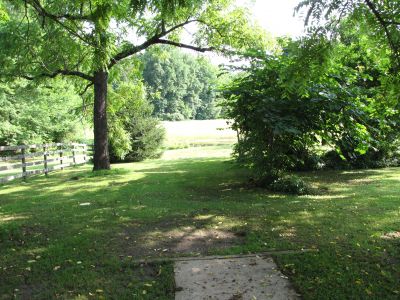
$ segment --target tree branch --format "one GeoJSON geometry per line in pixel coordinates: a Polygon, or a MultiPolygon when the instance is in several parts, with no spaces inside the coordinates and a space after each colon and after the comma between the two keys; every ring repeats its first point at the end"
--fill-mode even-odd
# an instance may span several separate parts
{"type": "Polygon", "coordinates": [[[200,47],[182,43],[169,40],[161,39],[157,39],[157,44],[163,44],[172,45],[177,47],[184,48],[192,50],[199,52],[205,52],[214,50],[216,48],[210,47],[206,47],[208,48],[202,47],[200,47]]]}
{"type": "Polygon", "coordinates": [[[88,84],[86,86],[83,91],[78,94],[81,96],[83,96],[87,91],[90,87],[94,85],[94,82],[93,81],[88,84]]]}
{"type": "Polygon", "coordinates": [[[145,42],[138,46],[132,46],[132,47],[121,52],[115,55],[111,60],[111,61],[108,66],[108,69],[112,68],[113,66],[121,60],[137,53],[147,48],[155,43],[156,38],[154,37],[152,38],[151,38],[145,42]]]}
{"type": "Polygon", "coordinates": [[[197,19],[190,19],[192,20],[187,19],[186,21],[176,25],[172,27],[167,30],[165,29],[165,25],[162,20],[161,28],[161,32],[156,34],[145,42],[138,46],[133,46],[127,49],[122,51],[114,56],[111,60],[110,64],[108,66],[109,69],[113,67],[117,63],[121,60],[137,53],[155,44],[167,44],[179,47],[190,49],[195,51],[204,52],[214,50],[211,48],[204,48],[172,41],[168,40],[160,39],[166,36],[172,32],[189,24],[196,22],[208,25],[204,21],[197,19]]]}
{"type": "Polygon", "coordinates": [[[174,26],[167,30],[165,30],[165,24],[163,24],[163,29],[159,37],[165,36],[174,31],[187,25],[191,23],[198,22],[200,22],[201,21],[197,19],[193,19],[191,20],[187,19],[185,22],[178,24],[174,26]]]}
{"type": "Polygon", "coordinates": [[[89,75],[79,71],[74,71],[65,69],[63,70],[58,70],[52,73],[42,73],[37,76],[23,75],[21,75],[19,76],[28,80],[34,80],[43,77],[54,78],[59,75],[76,76],[80,77],[89,81],[93,83],[94,79],[93,77],[89,75]]]}
{"type": "Polygon", "coordinates": [[[72,15],[67,13],[58,15],[57,14],[53,14],[45,10],[45,9],[40,3],[38,0],[25,0],[25,2],[31,4],[37,11],[41,13],[42,16],[45,16],[50,18],[54,20],[55,19],[64,19],[73,20],[78,21],[76,20],[87,21],[91,21],[93,16],[89,15],[81,15],[83,14],[77,15],[72,15]]]}
{"type": "MultiPolygon", "coordinates": [[[[72,35],[76,37],[82,41],[87,44],[92,45],[92,43],[83,37],[75,31],[66,25],[61,21],[62,19],[75,20],[85,20],[87,19],[71,18],[74,17],[68,14],[58,16],[50,13],[43,8],[38,0],[25,0],[25,3],[30,5],[39,15],[39,16],[43,17],[43,24],[44,22],[44,18],[46,17],[52,20],[57,23],[66,30],[72,35]],[[69,15],[69,18],[65,17],[69,15]]],[[[74,16],[77,17],[79,16],[74,16]]]]}
{"type": "Polygon", "coordinates": [[[388,28],[388,24],[383,18],[379,11],[376,8],[373,3],[369,0],[365,0],[365,2],[370,10],[371,10],[373,14],[379,23],[382,27],[384,31],[391,48],[396,56],[398,55],[398,49],[395,43],[392,38],[388,28]]]}

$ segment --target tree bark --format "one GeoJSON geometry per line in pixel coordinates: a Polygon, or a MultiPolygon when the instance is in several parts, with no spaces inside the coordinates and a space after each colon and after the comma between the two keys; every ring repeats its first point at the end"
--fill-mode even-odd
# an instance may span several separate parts
{"type": "Polygon", "coordinates": [[[94,73],[94,109],[93,113],[94,121],[94,156],[93,158],[94,166],[93,170],[106,170],[110,169],[110,164],[108,144],[107,110],[107,92],[108,74],[105,70],[101,70],[94,73]]]}

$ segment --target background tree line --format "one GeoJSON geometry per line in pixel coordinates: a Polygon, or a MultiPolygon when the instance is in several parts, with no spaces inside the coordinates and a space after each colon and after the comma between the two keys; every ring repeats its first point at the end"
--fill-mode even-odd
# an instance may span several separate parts
{"type": "Polygon", "coordinates": [[[185,53],[179,50],[168,47],[158,47],[146,52],[142,55],[141,60],[143,63],[143,77],[150,102],[154,105],[154,111],[153,115],[163,120],[178,120],[195,119],[200,120],[219,118],[220,109],[217,105],[219,96],[218,91],[218,68],[210,63],[208,59],[202,56],[197,57],[191,54],[185,53]]]}
{"type": "Polygon", "coordinates": [[[33,83],[23,79],[10,82],[0,82],[0,145],[38,144],[52,142],[61,142],[73,140],[82,141],[84,135],[83,130],[88,126],[82,110],[81,99],[71,83],[63,79],[58,79],[51,82],[47,81],[43,81],[39,83],[33,83]]]}

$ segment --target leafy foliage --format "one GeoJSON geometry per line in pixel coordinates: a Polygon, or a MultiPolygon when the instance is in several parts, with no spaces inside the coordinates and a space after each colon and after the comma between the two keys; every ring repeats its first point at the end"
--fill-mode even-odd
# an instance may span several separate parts
{"type": "Polygon", "coordinates": [[[37,143],[75,141],[79,140],[79,129],[84,123],[79,117],[79,108],[81,104],[81,100],[69,82],[62,80],[53,81],[51,87],[45,82],[38,85],[27,84],[23,79],[9,84],[0,84],[0,105],[2,108],[0,112],[0,144],[5,145],[33,144],[37,143]]]}
{"type": "Polygon", "coordinates": [[[205,119],[214,119],[218,117],[219,110],[216,106],[217,102],[217,70],[209,61],[202,57],[196,58],[188,54],[186,54],[176,49],[162,47],[146,52],[141,58],[144,65],[143,76],[151,101],[154,106],[154,115],[164,120],[205,119]]]}
{"type": "Polygon", "coordinates": [[[154,45],[169,45],[204,52],[213,50],[228,54],[255,46],[262,48],[265,43],[262,29],[249,22],[248,10],[232,6],[233,0],[214,0],[210,1],[200,0],[156,0],[152,1],[134,0],[95,0],[91,1],[75,0],[71,1],[33,0],[3,0],[0,9],[0,63],[2,67],[0,77],[10,79],[21,77],[32,80],[44,77],[54,78],[59,75],[72,76],[86,80],[87,88],[93,86],[95,91],[94,113],[94,169],[109,169],[107,107],[107,80],[109,71],[122,60],[133,56],[154,45]],[[181,42],[181,32],[191,24],[198,28],[190,43],[181,42]]]}
{"type": "Polygon", "coordinates": [[[0,60],[3,66],[2,76],[23,76],[33,78],[45,76],[74,75],[90,80],[94,72],[101,70],[108,70],[121,60],[131,56],[153,45],[164,44],[205,52],[210,50],[228,52],[233,50],[240,51],[250,46],[259,48],[267,42],[261,29],[249,21],[249,14],[246,9],[233,6],[230,0],[215,0],[211,1],[197,0],[175,1],[167,0],[153,1],[109,0],[83,1],[79,0],[66,3],[58,1],[8,0],[0,8],[4,21],[0,23],[0,39],[2,47],[0,54],[0,60]],[[191,44],[180,43],[181,31],[190,24],[195,24],[197,29],[191,44]],[[146,41],[143,43],[131,44],[130,32],[146,41]]]}
{"type": "Polygon", "coordinates": [[[165,132],[164,128],[160,125],[159,121],[155,119],[150,116],[152,110],[144,110],[144,114],[140,117],[132,118],[130,123],[127,124],[128,129],[131,137],[132,145],[132,149],[125,158],[125,161],[141,161],[148,158],[158,158],[162,155],[161,149],[165,136],[165,132]]]}
{"type": "Polygon", "coordinates": [[[111,72],[110,104],[108,110],[110,118],[110,136],[109,134],[111,161],[138,161],[159,156],[161,147],[164,139],[164,130],[160,126],[159,121],[151,116],[153,108],[146,99],[145,94],[144,86],[141,80],[141,75],[137,64],[126,62],[111,72]]]}
{"type": "Polygon", "coordinates": [[[3,22],[8,21],[9,17],[3,3],[2,2],[1,0],[0,2],[0,23],[3,22]]]}
{"type": "Polygon", "coordinates": [[[316,0],[301,0],[297,7],[297,11],[304,9],[307,11],[306,24],[309,25],[311,31],[325,31],[334,37],[340,32],[341,28],[340,24],[343,19],[351,20],[357,23],[357,29],[360,33],[368,35],[370,41],[379,47],[383,45],[387,46],[391,53],[391,58],[394,69],[398,71],[400,67],[400,26],[400,21],[399,17],[400,7],[400,0],[387,1],[367,0],[330,0],[326,1],[316,0]]]}
{"type": "Polygon", "coordinates": [[[312,191],[309,185],[305,183],[305,181],[300,178],[300,177],[292,175],[293,176],[284,176],[273,181],[268,187],[271,191],[280,192],[290,194],[301,195],[308,194],[312,191]]]}
{"type": "Polygon", "coordinates": [[[360,38],[344,25],[341,38],[335,43],[330,43],[321,36],[312,36],[299,41],[282,41],[282,52],[268,55],[263,59],[253,59],[252,64],[245,73],[240,75],[227,90],[226,94],[228,110],[228,117],[233,119],[233,127],[240,132],[240,140],[236,147],[236,155],[241,162],[254,170],[256,179],[266,185],[273,183],[289,169],[304,169],[309,165],[319,166],[314,156],[323,149],[333,149],[341,160],[347,161],[347,166],[364,167],[379,165],[378,161],[396,162],[398,143],[399,105],[397,96],[392,95],[392,91],[396,89],[396,79],[387,80],[388,60],[382,59],[377,60],[363,43],[365,36],[360,38]]]}

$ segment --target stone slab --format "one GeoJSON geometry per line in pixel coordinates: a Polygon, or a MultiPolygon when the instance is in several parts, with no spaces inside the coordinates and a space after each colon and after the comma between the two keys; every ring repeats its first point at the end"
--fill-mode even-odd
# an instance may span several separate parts
{"type": "Polygon", "coordinates": [[[175,300],[262,300],[266,299],[281,300],[301,299],[289,282],[288,278],[281,273],[271,257],[247,256],[246,257],[201,259],[197,260],[176,261],[174,265],[176,288],[175,300]]]}

